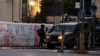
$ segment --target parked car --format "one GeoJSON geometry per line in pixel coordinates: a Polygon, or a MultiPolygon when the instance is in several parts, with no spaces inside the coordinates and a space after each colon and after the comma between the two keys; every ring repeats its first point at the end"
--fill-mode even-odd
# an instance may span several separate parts
{"type": "Polygon", "coordinates": [[[62,37],[63,39],[62,35],[62,31],[64,31],[64,46],[66,46],[66,47],[71,49],[72,48],[76,45],[77,45],[77,39],[79,36],[79,30],[80,32],[79,23],[77,22],[70,22],[68,23],[64,23],[56,24],[52,29],[50,33],[46,35],[45,42],[46,43],[48,48],[52,48],[56,46],[60,46],[61,45],[62,37]]]}

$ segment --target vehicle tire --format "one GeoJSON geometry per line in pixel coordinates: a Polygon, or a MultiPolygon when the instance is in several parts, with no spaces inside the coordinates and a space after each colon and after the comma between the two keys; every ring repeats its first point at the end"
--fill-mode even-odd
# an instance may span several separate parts
{"type": "Polygon", "coordinates": [[[51,49],[55,47],[53,44],[48,43],[47,46],[48,49],[51,49]]]}
{"type": "Polygon", "coordinates": [[[71,49],[73,49],[74,46],[73,45],[69,43],[65,43],[66,48],[71,49]]]}

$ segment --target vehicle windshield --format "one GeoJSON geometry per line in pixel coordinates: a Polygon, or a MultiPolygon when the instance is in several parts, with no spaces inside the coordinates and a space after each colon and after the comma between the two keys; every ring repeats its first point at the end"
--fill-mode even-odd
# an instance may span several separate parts
{"type": "Polygon", "coordinates": [[[62,31],[63,30],[68,32],[72,32],[73,31],[73,27],[75,26],[69,25],[56,25],[54,29],[54,31],[62,31]]]}

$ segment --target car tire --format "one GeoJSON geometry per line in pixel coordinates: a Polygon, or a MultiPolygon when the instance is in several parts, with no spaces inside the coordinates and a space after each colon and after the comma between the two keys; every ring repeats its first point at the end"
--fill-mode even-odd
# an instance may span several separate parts
{"type": "Polygon", "coordinates": [[[73,49],[74,46],[69,43],[66,42],[65,44],[66,48],[71,49],[73,49]]]}
{"type": "Polygon", "coordinates": [[[55,47],[53,44],[48,43],[47,46],[48,49],[51,49],[55,47]]]}

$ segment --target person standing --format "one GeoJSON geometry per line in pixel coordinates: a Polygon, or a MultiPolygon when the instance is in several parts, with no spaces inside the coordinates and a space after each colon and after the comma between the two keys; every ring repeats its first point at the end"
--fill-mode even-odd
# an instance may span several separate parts
{"type": "Polygon", "coordinates": [[[39,42],[39,46],[42,47],[43,47],[44,40],[45,36],[45,31],[44,30],[45,26],[43,24],[39,27],[41,28],[37,30],[39,31],[37,31],[39,36],[40,41],[39,42]]]}

